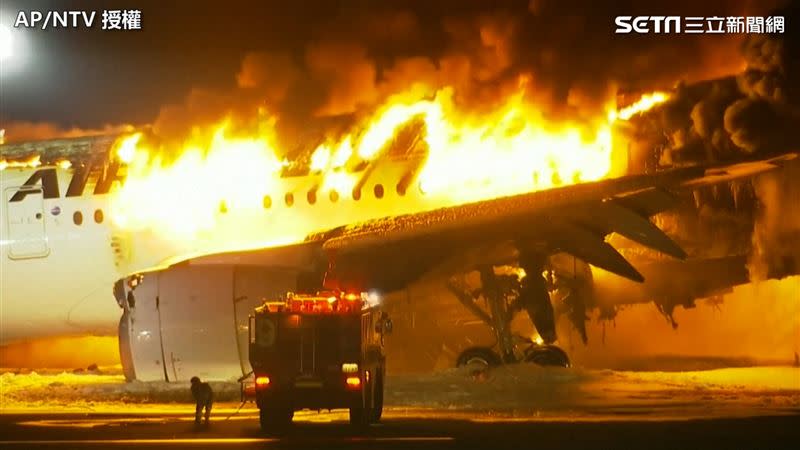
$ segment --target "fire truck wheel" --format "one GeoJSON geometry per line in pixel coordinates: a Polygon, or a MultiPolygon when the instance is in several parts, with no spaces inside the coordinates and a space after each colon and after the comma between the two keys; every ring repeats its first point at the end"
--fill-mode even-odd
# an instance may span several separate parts
{"type": "Polygon", "coordinates": [[[373,398],[373,408],[371,411],[372,415],[371,420],[372,423],[376,423],[380,421],[382,414],[383,407],[384,387],[383,376],[379,374],[376,378],[374,389],[373,398]]]}
{"type": "Polygon", "coordinates": [[[277,407],[275,408],[265,408],[260,410],[260,426],[263,431],[278,431],[286,428],[291,425],[294,412],[291,408],[281,407],[277,407]]]}
{"type": "Polygon", "coordinates": [[[350,424],[357,427],[363,427],[368,425],[372,419],[373,403],[372,388],[375,382],[369,382],[363,391],[364,396],[363,403],[364,406],[351,407],[349,411],[350,424]]]}
{"type": "Polygon", "coordinates": [[[366,409],[362,407],[351,407],[349,410],[349,419],[352,426],[358,427],[362,427],[368,425],[367,420],[368,414],[366,409]]]}

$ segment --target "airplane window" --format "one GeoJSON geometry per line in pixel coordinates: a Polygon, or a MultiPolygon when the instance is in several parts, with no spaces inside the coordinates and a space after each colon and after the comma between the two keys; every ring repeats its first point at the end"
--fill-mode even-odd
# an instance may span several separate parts
{"type": "Polygon", "coordinates": [[[361,196],[361,190],[358,188],[354,188],[352,194],[353,199],[357,201],[360,200],[361,196]]]}
{"type": "Polygon", "coordinates": [[[83,217],[81,212],[80,211],[76,211],[73,215],[73,222],[77,225],[81,225],[83,221],[83,217]]]}
{"type": "Polygon", "coordinates": [[[102,223],[104,218],[103,213],[101,209],[97,209],[94,213],[94,221],[99,224],[102,223]]]}
{"type": "Polygon", "coordinates": [[[396,189],[397,193],[401,196],[404,196],[406,192],[406,189],[402,183],[398,183],[396,187],[396,189]]]}
{"type": "Polygon", "coordinates": [[[292,206],[294,201],[294,198],[292,193],[287,193],[285,196],[285,204],[288,206],[292,206]]]}
{"type": "Polygon", "coordinates": [[[312,205],[315,204],[316,200],[317,200],[316,191],[314,188],[307,193],[307,199],[308,203],[312,205]]]}
{"type": "Polygon", "coordinates": [[[380,199],[383,198],[384,194],[384,189],[382,185],[383,184],[376,184],[374,188],[374,193],[376,198],[380,199]]]}
{"type": "Polygon", "coordinates": [[[339,195],[337,191],[335,190],[331,190],[329,194],[330,201],[334,203],[338,201],[339,197],[339,195]]]}
{"type": "Polygon", "coordinates": [[[263,206],[265,209],[269,209],[271,207],[272,203],[271,197],[269,195],[265,195],[263,199],[263,206]]]}

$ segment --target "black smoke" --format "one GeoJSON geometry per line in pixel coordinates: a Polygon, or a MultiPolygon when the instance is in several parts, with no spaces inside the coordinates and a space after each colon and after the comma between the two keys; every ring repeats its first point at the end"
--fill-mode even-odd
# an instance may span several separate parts
{"type": "Polygon", "coordinates": [[[749,34],[742,41],[740,50],[745,65],[744,70],[724,77],[693,84],[679,82],[675,88],[673,97],[669,102],[642,120],[655,122],[644,125],[663,134],[663,151],[660,155],[661,165],[669,166],[678,163],[729,161],[761,155],[778,154],[800,147],[800,80],[800,60],[799,30],[793,24],[798,23],[798,8],[796,3],[785,8],[772,11],[770,15],[785,17],[785,33],[749,34]]]}
{"type": "MultiPolygon", "coordinates": [[[[501,103],[526,80],[525,99],[547,120],[586,124],[586,131],[593,131],[618,90],[670,86],[682,80],[691,82],[725,74],[741,66],[743,57],[760,61],[759,73],[773,73],[774,69],[765,53],[774,50],[752,44],[744,56],[740,50],[742,35],[615,35],[615,15],[766,15],[773,2],[726,1],[698,2],[600,2],[534,0],[530,1],[458,1],[432,2],[410,1],[381,2],[349,1],[313,6],[326,11],[298,22],[295,34],[282,45],[254,43],[234,75],[236,86],[229,89],[195,88],[183,103],[165,105],[152,125],[156,135],[178,141],[226,118],[233,118],[232,128],[250,132],[270,120],[278,133],[282,149],[288,154],[317,146],[318,140],[342,134],[398,94],[419,98],[433,95],[439,88],[452,87],[457,106],[478,114],[501,103]]],[[[726,123],[738,130],[740,122],[759,112],[757,102],[732,109],[730,118],[722,116],[695,130],[705,137],[725,129],[726,123]]],[[[752,148],[765,142],[761,134],[726,133],[727,139],[752,148]]],[[[723,93],[695,115],[716,117],[718,109],[734,98],[723,93]]],[[[761,77],[743,84],[749,91],[771,93],[770,101],[775,101],[775,90],[761,77]]],[[[716,138],[718,146],[730,145],[720,136],[716,138]]]]}

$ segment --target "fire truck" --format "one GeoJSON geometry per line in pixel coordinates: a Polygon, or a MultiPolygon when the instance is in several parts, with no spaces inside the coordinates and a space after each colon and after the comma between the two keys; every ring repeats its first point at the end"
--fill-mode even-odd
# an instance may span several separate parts
{"type": "Polygon", "coordinates": [[[383,407],[385,371],[384,337],[391,333],[392,324],[386,313],[381,311],[376,295],[329,292],[310,295],[289,293],[283,300],[263,302],[249,318],[249,360],[253,371],[256,403],[260,411],[260,422],[262,430],[276,430],[290,425],[295,411],[306,409],[326,410],[348,408],[351,424],[363,426],[380,420],[383,407]]]}

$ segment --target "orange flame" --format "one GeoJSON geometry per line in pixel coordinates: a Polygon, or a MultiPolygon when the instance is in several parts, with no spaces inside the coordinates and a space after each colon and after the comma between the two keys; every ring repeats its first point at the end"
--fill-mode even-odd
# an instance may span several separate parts
{"type": "Polygon", "coordinates": [[[137,145],[142,136],[140,132],[120,139],[116,146],[117,148],[116,154],[120,161],[129,164],[133,161],[136,156],[137,149],[137,145]]]}
{"type": "Polygon", "coordinates": [[[7,168],[35,168],[41,165],[41,155],[34,155],[24,160],[16,161],[8,161],[4,159],[0,160],[0,170],[4,170],[7,168]]]}
{"type": "Polygon", "coordinates": [[[641,99],[634,103],[618,111],[611,111],[609,114],[609,121],[613,121],[619,119],[624,120],[628,120],[635,115],[646,111],[654,107],[659,104],[666,102],[669,98],[669,95],[663,92],[656,92],[643,95],[641,99]]]}
{"type": "MultiPolygon", "coordinates": [[[[117,156],[129,166],[124,184],[113,194],[111,207],[113,223],[122,231],[146,231],[169,242],[183,240],[193,252],[205,253],[258,247],[301,241],[307,234],[358,221],[437,208],[600,179],[611,172],[611,123],[632,113],[609,114],[591,134],[573,123],[546,123],[534,107],[524,104],[522,91],[489,114],[471,115],[458,109],[450,89],[441,89],[433,99],[404,101],[398,96],[349,134],[321,145],[310,156],[308,177],[282,177],[283,168],[290,163],[277,156],[283,154],[275,144],[274,129],[266,125],[257,135],[230,136],[225,124],[219,125],[210,140],[195,139],[188,141],[169,165],[141,142],[139,133],[118,141],[117,156]],[[318,191],[326,194],[325,203],[354,202],[353,189],[369,178],[370,188],[393,173],[388,166],[400,164],[387,156],[399,131],[412,122],[424,125],[416,144],[424,149],[425,157],[416,169],[410,172],[409,197],[400,192],[379,204],[315,214],[307,210],[274,207],[316,203],[318,191]],[[248,221],[271,207],[271,226],[250,230],[248,221]],[[217,244],[198,244],[203,239],[217,244]]],[[[636,103],[639,112],[664,100],[658,94],[636,103]]]]}
{"type": "Polygon", "coordinates": [[[276,188],[269,181],[277,181],[283,163],[277,159],[275,150],[270,140],[264,137],[247,139],[232,138],[226,137],[224,124],[217,129],[205,153],[199,146],[188,144],[175,162],[167,165],[157,156],[151,159],[150,152],[137,146],[139,135],[126,138],[119,147],[120,158],[130,158],[126,180],[122,188],[116,193],[112,207],[112,217],[118,225],[124,228],[140,229],[157,227],[162,230],[183,234],[213,227],[215,216],[221,206],[226,210],[234,210],[262,208],[262,197],[276,188]]]}

